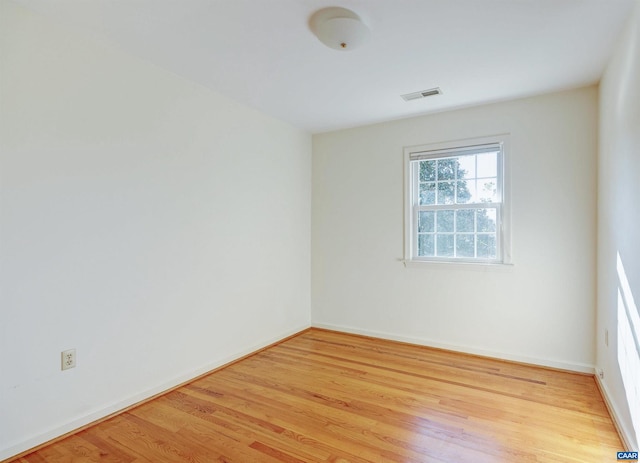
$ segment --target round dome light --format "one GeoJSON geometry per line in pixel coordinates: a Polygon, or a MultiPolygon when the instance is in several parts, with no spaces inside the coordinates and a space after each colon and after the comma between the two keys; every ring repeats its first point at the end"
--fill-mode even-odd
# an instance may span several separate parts
{"type": "Polygon", "coordinates": [[[349,51],[359,47],[369,39],[370,35],[370,31],[357,14],[344,8],[336,7],[331,7],[320,10],[313,14],[310,20],[310,25],[311,29],[321,42],[327,46],[334,49],[344,51],[349,51]]]}

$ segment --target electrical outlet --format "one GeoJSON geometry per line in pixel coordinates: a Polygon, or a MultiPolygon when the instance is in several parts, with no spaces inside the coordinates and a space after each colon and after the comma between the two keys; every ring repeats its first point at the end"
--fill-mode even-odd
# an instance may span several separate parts
{"type": "Polygon", "coordinates": [[[64,370],[76,367],[76,349],[71,349],[61,352],[61,369],[64,370]]]}
{"type": "Polygon", "coordinates": [[[604,373],[603,369],[599,368],[596,371],[598,375],[601,378],[599,379],[604,379],[604,373]]]}

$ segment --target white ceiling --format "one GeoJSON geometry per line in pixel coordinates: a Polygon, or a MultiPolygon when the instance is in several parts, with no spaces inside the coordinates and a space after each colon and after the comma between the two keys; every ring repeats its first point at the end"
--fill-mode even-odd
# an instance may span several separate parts
{"type": "Polygon", "coordinates": [[[127,52],[308,131],[319,132],[593,84],[599,80],[621,29],[635,0],[342,0],[338,2],[327,0],[15,0],[18,3],[105,40],[127,52]],[[346,53],[324,47],[310,31],[307,23],[313,12],[326,6],[342,6],[358,13],[372,30],[371,40],[362,48],[346,53]],[[439,86],[444,95],[405,103],[399,95],[439,86]]]}

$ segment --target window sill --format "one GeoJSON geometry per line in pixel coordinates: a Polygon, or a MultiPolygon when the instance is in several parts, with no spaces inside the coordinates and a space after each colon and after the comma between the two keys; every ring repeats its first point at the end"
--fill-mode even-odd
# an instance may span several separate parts
{"type": "Polygon", "coordinates": [[[514,263],[480,261],[474,262],[470,261],[424,260],[416,260],[400,259],[406,268],[443,268],[457,268],[473,270],[498,270],[502,269],[506,270],[514,267],[514,263]]]}

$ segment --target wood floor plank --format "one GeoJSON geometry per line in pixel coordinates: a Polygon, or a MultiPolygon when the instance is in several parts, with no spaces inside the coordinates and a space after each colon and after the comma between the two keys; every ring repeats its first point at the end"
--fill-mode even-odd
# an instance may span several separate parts
{"type": "Polygon", "coordinates": [[[554,463],[563,462],[611,462],[622,446],[593,377],[585,375],[323,330],[312,329],[103,422],[15,460],[26,463],[74,463],[89,462],[120,463],[205,462],[242,463],[308,463],[321,462],[344,463],[391,462],[397,463],[504,462],[554,463]]]}
{"type": "MultiPolygon", "coordinates": [[[[264,404],[266,398],[279,394],[275,391],[263,387],[261,402],[252,402],[238,396],[235,397],[241,401],[240,405],[234,404],[233,396],[224,395],[224,402],[237,409],[250,408],[253,414],[264,419],[269,419],[287,426],[288,432],[282,437],[289,437],[291,432],[303,442],[308,443],[313,439],[315,447],[318,441],[330,443],[335,448],[340,449],[346,446],[353,452],[357,449],[357,454],[365,456],[365,461],[370,461],[383,455],[388,455],[391,461],[414,461],[408,457],[395,454],[389,446],[376,448],[372,453],[370,443],[371,437],[363,432],[363,423],[353,426],[346,417],[336,419],[331,410],[324,406],[323,402],[310,400],[305,394],[293,395],[271,409],[264,404]],[[293,407],[297,410],[305,410],[304,417],[286,413],[288,407],[293,407]]],[[[243,379],[235,382],[237,387],[251,383],[243,379]]],[[[256,381],[251,387],[256,389],[256,381]]],[[[247,396],[246,390],[241,396],[247,396]]],[[[353,460],[355,454],[350,457],[353,460]]],[[[376,422],[372,420],[371,425],[376,422]]]]}
{"type": "MultiPolygon", "coordinates": [[[[420,414],[412,414],[404,413],[396,409],[378,407],[375,403],[366,403],[359,400],[353,400],[349,397],[339,397],[335,400],[327,402],[327,397],[295,389],[294,394],[298,397],[304,397],[315,404],[347,414],[355,414],[358,421],[364,416],[377,424],[378,430],[384,425],[388,426],[380,433],[367,432],[366,436],[361,436],[369,446],[372,440],[377,441],[377,448],[393,440],[395,446],[404,449],[413,448],[412,442],[432,439],[434,445],[445,436],[448,441],[466,449],[467,458],[474,454],[478,439],[474,445],[473,435],[463,432],[463,428],[453,429],[443,424],[420,417],[420,414]],[[381,416],[389,416],[381,422],[381,416]],[[389,415],[389,411],[395,412],[389,415]]],[[[430,455],[427,447],[422,446],[418,458],[430,455]]],[[[258,383],[258,379],[241,377],[247,383],[258,383]]],[[[342,426],[341,431],[344,440],[348,426],[342,426]]],[[[476,456],[473,461],[485,461],[481,456],[476,456]]],[[[327,385],[317,384],[325,390],[330,389],[327,385]]],[[[340,388],[330,394],[335,398],[340,388]]],[[[353,417],[346,417],[345,421],[354,421],[353,417]]],[[[324,415],[329,414],[329,410],[325,410],[324,415]]],[[[399,456],[394,461],[402,461],[399,456]]],[[[304,408],[310,408],[307,404],[304,408]]]]}

